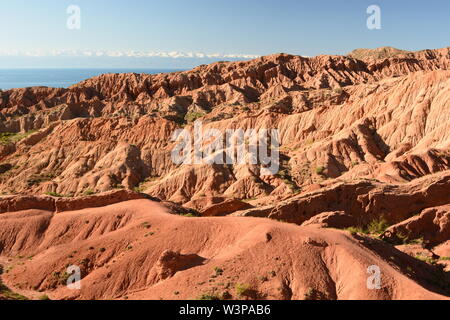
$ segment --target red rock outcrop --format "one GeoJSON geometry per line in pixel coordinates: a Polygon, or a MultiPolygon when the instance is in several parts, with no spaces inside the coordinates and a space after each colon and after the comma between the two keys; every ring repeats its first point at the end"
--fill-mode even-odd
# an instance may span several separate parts
{"type": "Polygon", "coordinates": [[[439,207],[426,209],[422,213],[393,226],[388,229],[383,236],[385,238],[389,240],[413,240],[420,239],[425,241],[430,245],[435,246],[444,242],[450,239],[450,205],[447,205],[439,207]]]}

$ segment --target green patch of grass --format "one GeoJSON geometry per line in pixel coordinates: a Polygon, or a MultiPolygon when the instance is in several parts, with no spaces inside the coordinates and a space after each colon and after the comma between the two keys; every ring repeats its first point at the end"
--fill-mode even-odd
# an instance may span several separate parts
{"type": "Polygon", "coordinates": [[[141,185],[134,187],[133,190],[134,192],[141,193],[144,191],[145,191],[145,187],[141,185]]]}
{"type": "Polygon", "coordinates": [[[95,193],[93,190],[89,189],[85,191],[84,191],[83,195],[87,196],[94,195],[95,193]]]}
{"type": "Polygon", "coordinates": [[[224,291],[222,294],[222,300],[229,300],[233,297],[232,296],[228,291],[224,291]]]}
{"type": "Polygon", "coordinates": [[[23,139],[36,132],[36,130],[32,130],[24,133],[18,133],[6,132],[0,133],[0,144],[4,144],[15,143],[23,139]]]}
{"type": "Polygon", "coordinates": [[[337,94],[342,94],[344,91],[342,87],[338,87],[334,89],[333,88],[333,92],[337,94]]]}
{"type": "Polygon", "coordinates": [[[61,198],[66,197],[65,195],[57,193],[58,192],[47,192],[44,194],[49,196],[61,198]]]}
{"type": "Polygon", "coordinates": [[[142,223],[141,227],[145,229],[150,229],[151,228],[151,224],[149,222],[146,222],[142,223]]]}
{"type": "Polygon", "coordinates": [[[249,296],[251,291],[251,286],[248,284],[237,283],[235,287],[237,293],[239,297],[245,296],[249,296]]]}
{"type": "Polygon", "coordinates": [[[55,272],[54,271],[53,276],[56,280],[59,285],[66,285],[69,278],[70,278],[71,274],[70,274],[65,271],[63,272],[55,272]]]}
{"type": "Polygon", "coordinates": [[[440,257],[439,260],[442,261],[450,261],[450,257],[440,257]]]}
{"type": "Polygon", "coordinates": [[[201,217],[200,213],[193,209],[190,209],[184,212],[177,212],[176,215],[179,215],[185,217],[201,217]]]}
{"type": "Polygon", "coordinates": [[[325,167],[321,166],[317,167],[315,169],[316,174],[320,175],[324,174],[325,170],[325,167]]]}
{"type": "Polygon", "coordinates": [[[205,115],[204,113],[194,112],[188,112],[185,117],[185,120],[189,123],[195,122],[197,120],[205,115]]]}
{"type": "Polygon", "coordinates": [[[420,245],[425,243],[425,241],[423,237],[422,237],[415,239],[411,239],[411,241],[408,237],[401,234],[397,234],[396,236],[401,240],[403,244],[416,244],[420,245]]]}
{"type": "Polygon", "coordinates": [[[304,300],[326,300],[327,298],[325,294],[318,290],[313,288],[309,288],[305,294],[304,296],[304,300]]]}
{"type": "Polygon", "coordinates": [[[348,231],[353,234],[359,234],[357,233],[367,234],[367,230],[365,228],[357,226],[353,226],[348,228],[347,228],[344,230],[348,231]]]}
{"type": "Polygon", "coordinates": [[[283,181],[286,186],[290,188],[293,193],[297,193],[301,191],[297,184],[295,183],[291,174],[291,167],[287,161],[280,162],[282,169],[278,171],[277,177],[278,177],[283,181]]]}
{"type": "Polygon", "coordinates": [[[52,174],[33,174],[27,179],[27,183],[29,187],[33,187],[32,186],[41,184],[41,183],[50,181],[56,177],[52,174]]]}
{"type": "Polygon", "coordinates": [[[380,235],[386,231],[386,230],[389,226],[388,222],[382,217],[381,218],[373,220],[365,226],[354,226],[344,229],[346,230],[353,234],[357,234],[359,233],[363,234],[380,235]]]}
{"type": "Polygon", "coordinates": [[[187,217],[198,217],[196,216],[191,213],[186,213],[188,214],[181,214],[182,216],[187,217]]]}
{"type": "Polygon", "coordinates": [[[367,229],[368,233],[373,234],[381,234],[386,231],[386,230],[389,226],[388,222],[383,218],[378,219],[374,220],[368,224],[367,229]]]}
{"type": "Polygon", "coordinates": [[[47,300],[52,300],[47,296],[49,295],[43,295],[39,297],[38,300],[44,301],[47,300]]]}
{"type": "Polygon", "coordinates": [[[223,271],[224,273],[223,269],[219,267],[215,267],[214,270],[216,276],[220,276],[223,275],[223,271]]]}
{"type": "Polygon", "coordinates": [[[214,301],[221,300],[221,297],[214,293],[202,293],[198,298],[198,300],[207,300],[214,301]]]}
{"type": "Polygon", "coordinates": [[[437,260],[433,259],[433,258],[421,255],[416,255],[415,258],[422,261],[427,263],[431,265],[435,265],[437,262],[437,260]]]}

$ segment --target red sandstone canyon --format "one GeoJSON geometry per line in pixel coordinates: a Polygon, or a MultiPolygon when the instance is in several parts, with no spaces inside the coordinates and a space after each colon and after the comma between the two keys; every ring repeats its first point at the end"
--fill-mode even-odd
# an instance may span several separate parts
{"type": "Polygon", "coordinates": [[[103,300],[175,300],[202,299],[247,300],[450,300],[450,48],[414,52],[382,48],[356,50],[345,56],[326,55],[311,57],[278,54],[240,62],[220,62],[186,71],[164,74],[106,74],[86,80],[66,89],[37,87],[0,91],[0,299],[103,300]],[[193,130],[195,121],[201,121],[204,129],[277,129],[279,133],[279,171],[273,175],[263,175],[260,164],[175,164],[170,156],[175,145],[171,135],[178,129],[193,130]],[[68,266],[78,266],[81,273],[80,290],[68,289],[68,266]]]}

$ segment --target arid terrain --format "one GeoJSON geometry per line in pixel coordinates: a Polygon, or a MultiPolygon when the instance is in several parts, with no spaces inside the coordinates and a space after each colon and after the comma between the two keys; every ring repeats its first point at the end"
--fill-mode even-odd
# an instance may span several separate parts
{"type": "Polygon", "coordinates": [[[240,62],[220,62],[186,71],[166,74],[107,74],[86,80],[67,89],[38,87],[0,91],[0,299],[272,299],[295,300],[358,299],[450,299],[450,48],[410,52],[389,48],[355,50],[346,56],[306,57],[278,54],[240,62]],[[262,175],[261,165],[175,164],[170,157],[176,143],[171,139],[175,129],[193,130],[195,120],[201,120],[205,129],[278,129],[280,137],[280,169],[276,175],[262,175]],[[82,278],[80,291],[67,288],[67,266],[80,266],[82,278]],[[368,267],[377,266],[381,272],[381,288],[370,288],[368,267]]]}

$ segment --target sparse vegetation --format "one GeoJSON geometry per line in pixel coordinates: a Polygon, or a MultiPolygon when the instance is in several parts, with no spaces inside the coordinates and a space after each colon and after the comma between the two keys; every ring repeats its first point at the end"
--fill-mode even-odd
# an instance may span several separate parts
{"type": "Polygon", "coordinates": [[[47,296],[49,295],[43,295],[39,297],[39,300],[45,301],[46,300],[52,300],[47,296]]]}
{"type": "Polygon", "coordinates": [[[406,235],[400,232],[399,232],[395,235],[401,244],[424,244],[425,242],[424,238],[422,237],[415,239],[411,239],[406,235]]]}
{"type": "Polygon", "coordinates": [[[32,130],[24,133],[20,133],[6,132],[0,133],[0,144],[4,144],[3,145],[11,143],[15,143],[23,139],[36,132],[36,130],[32,130]]]}
{"type": "Polygon", "coordinates": [[[58,198],[66,197],[65,195],[57,193],[58,192],[47,192],[44,194],[49,196],[56,197],[60,197],[58,198]]]}
{"type": "Polygon", "coordinates": [[[151,228],[151,226],[149,222],[145,222],[141,224],[142,228],[149,229],[151,228]]]}
{"type": "Polygon", "coordinates": [[[184,212],[179,212],[175,214],[186,217],[201,217],[200,213],[193,209],[190,209],[184,212]]]}
{"type": "Polygon", "coordinates": [[[232,296],[228,291],[224,291],[222,294],[222,299],[224,300],[228,300],[232,298],[232,296]]]}
{"type": "Polygon", "coordinates": [[[0,295],[4,296],[7,300],[29,300],[28,298],[11,290],[0,281],[0,295]]]}
{"type": "Polygon", "coordinates": [[[325,167],[321,166],[317,167],[315,169],[316,174],[321,175],[323,175],[325,171],[325,167]]]}
{"type": "Polygon", "coordinates": [[[365,234],[367,233],[367,230],[361,227],[357,226],[353,226],[345,229],[350,232],[352,234],[356,234],[360,233],[365,234]]]}
{"type": "Polygon", "coordinates": [[[336,94],[342,94],[344,91],[342,87],[338,87],[333,90],[336,94]]]}
{"type": "Polygon", "coordinates": [[[300,189],[296,183],[295,183],[291,174],[291,166],[290,166],[288,161],[282,161],[280,164],[281,169],[279,171],[277,175],[284,183],[287,186],[291,189],[293,193],[297,193],[300,192],[300,189]]]}
{"type": "Polygon", "coordinates": [[[219,267],[215,267],[214,270],[216,276],[220,276],[223,275],[223,269],[219,267]]]}
{"type": "Polygon", "coordinates": [[[198,300],[209,300],[214,301],[221,300],[221,297],[214,293],[202,293],[198,298],[198,300]]]}
{"type": "Polygon", "coordinates": [[[251,291],[251,286],[248,284],[237,283],[235,287],[237,293],[239,297],[245,296],[249,296],[251,291]]]}
{"type": "Polygon", "coordinates": [[[416,255],[415,258],[422,261],[427,263],[431,265],[437,265],[435,264],[439,261],[437,260],[436,260],[431,257],[429,257],[421,255],[416,255]]]}
{"type": "Polygon", "coordinates": [[[188,112],[185,117],[185,120],[189,123],[195,122],[197,120],[205,115],[204,113],[194,112],[188,112]]]}
{"type": "Polygon", "coordinates": [[[326,300],[327,298],[325,294],[318,290],[313,288],[309,288],[305,294],[304,296],[304,300],[326,300]]]}
{"type": "Polygon", "coordinates": [[[182,216],[187,217],[197,217],[191,213],[186,213],[188,214],[182,214],[182,216]]]}
{"type": "Polygon", "coordinates": [[[365,226],[353,226],[345,229],[348,231],[353,234],[359,234],[357,233],[372,235],[380,235],[386,231],[386,230],[389,226],[388,222],[382,217],[381,218],[373,220],[365,226]]]}
{"type": "Polygon", "coordinates": [[[368,224],[367,229],[368,233],[371,234],[381,234],[386,231],[386,230],[389,226],[388,222],[383,218],[378,219],[374,220],[368,224]]]}
{"type": "Polygon", "coordinates": [[[71,275],[65,271],[63,272],[55,272],[54,271],[53,276],[56,280],[59,285],[66,285],[68,280],[71,275]]]}
{"type": "Polygon", "coordinates": [[[86,196],[94,195],[95,193],[93,190],[89,189],[87,190],[82,194],[86,196]]]}
{"type": "Polygon", "coordinates": [[[28,177],[27,183],[29,187],[33,187],[32,186],[41,184],[41,183],[50,181],[56,177],[52,174],[32,174],[29,179],[28,177]]]}

